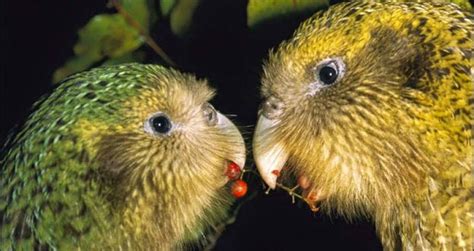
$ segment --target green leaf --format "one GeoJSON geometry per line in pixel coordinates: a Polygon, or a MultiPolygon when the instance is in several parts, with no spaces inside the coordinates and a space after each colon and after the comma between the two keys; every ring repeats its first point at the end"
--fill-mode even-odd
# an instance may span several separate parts
{"type": "Polygon", "coordinates": [[[135,50],[142,45],[143,41],[138,31],[134,28],[130,26],[120,14],[101,14],[94,17],[82,28],[78,31],[79,39],[74,48],[75,57],[67,61],[65,65],[55,71],[52,81],[56,82],[73,73],[87,69],[93,64],[105,58],[115,58],[123,56],[135,50]]]}
{"type": "Polygon", "coordinates": [[[150,7],[148,4],[148,0],[122,0],[119,2],[123,5],[122,6],[133,19],[137,21],[141,26],[144,30],[148,30],[150,25],[150,13],[149,11],[150,7]]]}
{"type": "Polygon", "coordinates": [[[173,33],[179,36],[184,35],[189,29],[191,25],[194,12],[199,3],[199,0],[176,0],[176,3],[172,9],[170,16],[170,21],[171,29],[173,33]]]}
{"type": "Polygon", "coordinates": [[[177,0],[160,0],[160,6],[161,14],[166,17],[171,13],[171,11],[175,5],[177,0]]]}
{"type": "Polygon", "coordinates": [[[66,61],[64,65],[54,71],[53,76],[53,83],[57,83],[66,77],[72,74],[86,69],[90,67],[94,62],[98,61],[98,59],[91,57],[86,56],[83,56],[79,57],[74,57],[66,61]]]}
{"type": "Polygon", "coordinates": [[[103,56],[114,57],[121,56],[139,47],[143,42],[137,30],[129,25],[120,14],[104,14],[95,16],[84,28],[79,30],[79,42],[74,46],[74,50],[77,55],[89,55],[96,58],[102,58],[103,56]]]}
{"type": "Polygon", "coordinates": [[[247,7],[247,23],[249,27],[254,27],[259,24],[265,21],[281,17],[282,16],[287,16],[294,15],[299,13],[308,12],[313,12],[323,8],[329,6],[329,0],[249,0],[247,7]]]}
{"type": "Polygon", "coordinates": [[[190,27],[192,23],[193,16],[196,9],[200,2],[199,0],[160,0],[160,7],[162,16],[169,17],[171,29],[173,33],[179,36],[186,34],[190,27]]]}

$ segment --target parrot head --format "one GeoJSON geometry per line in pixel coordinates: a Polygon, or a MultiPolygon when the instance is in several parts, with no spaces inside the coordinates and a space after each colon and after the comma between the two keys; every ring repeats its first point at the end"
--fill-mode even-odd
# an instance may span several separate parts
{"type": "MultiPolygon", "coordinates": [[[[276,188],[279,170],[284,170],[282,180],[286,173],[310,182],[302,186],[320,196],[322,209],[334,209],[348,217],[363,214],[371,214],[378,208],[387,208],[411,198],[411,192],[426,188],[425,178],[438,171],[444,161],[453,161],[452,157],[466,159],[460,149],[468,143],[470,133],[466,117],[451,116],[449,112],[462,107],[468,115],[468,107],[458,106],[448,98],[467,100],[469,85],[469,68],[454,67],[460,61],[440,59],[440,51],[453,51],[461,59],[464,51],[448,49],[448,42],[440,41],[453,24],[441,20],[445,17],[440,14],[423,15],[423,10],[435,7],[429,5],[411,4],[354,2],[337,5],[316,14],[297,29],[293,37],[271,52],[268,60],[264,66],[261,94],[263,99],[253,141],[253,151],[258,170],[269,187],[276,188]],[[458,84],[459,93],[446,95],[448,83],[454,85],[458,84]],[[458,141],[449,134],[456,129],[461,134],[458,141]]],[[[462,62],[468,65],[469,61],[465,56],[462,62]]],[[[447,9],[456,9],[448,4],[447,9]]]]}
{"type": "Polygon", "coordinates": [[[243,139],[236,126],[209,103],[215,93],[205,81],[161,66],[134,64],[102,67],[74,75],[64,80],[52,93],[37,104],[35,110],[15,138],[9,143],[2,164],[3,172],[1,197],[5,197],[5,208],[0,208],[4,215],[1,228],[11,226],[17,230],[27,218],[38,218],[38,225],[31,225],[33,233],[45,228],[48,234],[35,236],[40,244],[48,241],[52,246],[61,247],[65,240],[73,238],[79,246],[95,248],[101,247],[101,243],[87,243],[87,234],[93,235],[87,224],[94,222],[92,229],[100,229],[97,239],[105,246],[117,248],[122,245],[129,245],[138,249],[156,248],[165,250],[177,248],[203,236],[207,228],[224,220],[232,201],[232,197],[225,187],[228,179],[225,174],[228,163],[235,162],[242,168],[245,163],[245,148],[243,139]],[[38,203],[24,204],[25,200],[38,192],[38,203]],[[69,219],[50,221],[48,211],[55,212],[57,220],[67,214],[69,219]],[[78,220],[83,223],[70,226],[76,212],[80,213],[78,220]],[[65,229],[76,229],[70,236],[65,229]],[[25,184],[36,189],[24,190],[25,184]],[[33,217],[26,212],[37,212],[33,217]],[[30,180],[31,174],[39,178],[30,180]]]}
{"type": "Polygon", "coordinates": [[[140,76],[143,86],[137,90],[136,94],[122,101],[116,101],[120,105],[115,122],[104,127],[95,135],[89,135],[97,138],[97,158],[103,167],[101,173],[113,191],[110,198],[115,203],[124,207],[124,216],[134,231],[141,232],[154,236],[152,239],[163,240],[173,237],[182,238],[183,233],[187,236],[199,237],[208,223],[217,224],[219,220],[223,220],[231,200],[224,186],[228,180],[225,173],[228,162],[235,162],[242,168],[245,163],[245,153],[244,142],[237,128],[228,118],[217,111],[209,102],[214,94],[205,81],[199,81],[189,75],[185,75],[171,70],[165,74],[150,74],[146,76],[140,76]]]}

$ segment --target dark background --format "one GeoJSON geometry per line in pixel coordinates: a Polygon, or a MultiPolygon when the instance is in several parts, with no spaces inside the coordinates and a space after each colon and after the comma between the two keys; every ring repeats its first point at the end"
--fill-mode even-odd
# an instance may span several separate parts
{"type": "MultiPolygon", "coordinates": [[[[176,38],[170,31],[166,22],[155,26],[153,35],[158,44],[177,62],[180,70],[191,72],[208,79],[218,90],[218,94],[213,103],[221,111],[226,114],[236,114],[234,121],[242,127],[247,141],[251,142],[252,127],[255,123],[259,97],[259,80],[262,59],[266,56],[268,49],[289,36],[300,21],[311,13],[295,18],[281,19],[279,23],[267,24],[256,30],[248,30],[246,23],[246,1],[238,0],[204,0],[195,13],[192,32],[184,38],[176,38]]],[[[86,23],[95,14],[114,11],[105,7],[107,2],[94,0],[84,1],[71,1],[59,0],[39,1],[31,0],[15,1],[0,1],[1,35],[0,98],[0,142],[2,142],[10,129],[26,117],[33,102],[52,88],[51,79],[53,71],[64,63],[66,59],[73,55],[72,48],[77,38],[76,31],[86,23]]],[[[289,195],[283,192],[275,192],[265,195],[258,182],[251,182],[250,191],[258,191],[257,197],[243,205],[234,224],[228,227],[216,245],[215,250],[382,250],[376,237],[372,225],[363,221],[348,224],[342,219],[313,213],[306,207],[292,204],[289,195]]],[[[160,63],[159,58],[155,56],[148,56],[147,63],[160,63]]]]}

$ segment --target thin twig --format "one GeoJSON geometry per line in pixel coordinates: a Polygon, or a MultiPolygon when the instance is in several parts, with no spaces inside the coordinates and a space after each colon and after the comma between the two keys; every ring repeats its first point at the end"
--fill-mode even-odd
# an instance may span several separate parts
{"type": "MultiPolygon", "coordinates": [[[[282,184],[277,182],[276,185],[277,187],[282,189],[286,191],[291,197],[292,199],[292,203],[295,203],[295,197],[303,201],[310,207],[311,211],[316,212],[320,211],[318,206],[317,208],[317,201],[301,195],[294,191],[301,186],[298,185],[294,186],[296,187],[290,188],[282,184]]],[[[255,170],[255,166],[254,166],[250,169],[246,169],[244,168],[240,176],[240,179],[243,179],[243,174],[245,173],[249,173],[253,174],[257,176],[261,176],[255,170]]],[[[268,188],[265,192],[265,194],[270,194],[268,193],[272,190],[269,186],[268,188]]],[[[274,174],[278,176],[281,174],[277,173],[279,174],[274,174]]],[[[264,188],[265,188],[265,184],[262,184],[264,188]]]]}
{"type": "Polygon", "coordinates": [[[315,212],[319,211],[319,208],[317,207],[316,202],[304,197],[297,193],[295,193],[295,190],[299,187],[298,185],[292,188],[289,188],[279,183],[276,183],[276,186],[286,191],[292,198],[292,203],[295,203],[295,197],[302,200],[310,207],[311,211],[315,212]]]}
{"type": "MultiPolygon", "coordinates": [[[[307,202],[305,198],[297,193],[295,193],[295,189],[299,187],[300,186],[292,187],[294,188],[289,188],[279,183],[276,183],[277,187],[278,187],[288,192],[291,197],[296,197],[306,202],[307,202]]],[[[294,201],[293,202],[294,204],[294,201]]]]}
{"type": "Polygon", "coordinates": [[[152,48],[165,62],[171,66],[175,67],[177,65],[171,59],[158,45],[148,33],[147,31],[143,29],[139,23],[127,12],[119,2],[118,0],[110,0],[111,3],[118,12],[121,16],[122,15],[128,24],[137,30],[144,39],[146,44],[152,48]]]}

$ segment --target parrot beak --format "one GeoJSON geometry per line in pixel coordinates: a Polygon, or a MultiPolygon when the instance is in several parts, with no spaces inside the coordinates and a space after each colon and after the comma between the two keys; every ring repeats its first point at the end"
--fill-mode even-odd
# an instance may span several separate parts
{"type": "Polygon", "coordinates": [[[241,170],[244,168],[246,160],[246,150],[244,140],[241,134],[236,126],[227,117],[223,115],[219,112],[217,112],[219,127],[220,127],[228,134],[233,138],[233,145],[234,143],[238,147],[238,151],[235,151],[233,156],[228,160],[232,161],[238,165],[241,169],[241,170]]]}
{"type": "Polygon", "coordinates": [[[264,116],[260,115],[257,124],[253,140],[253,152],[258,171],[264,181],[271,189],[275,189],[279,173],[283,168],[288,158],[288,154],[285,150],[283,144],[279,143],[272,134],[272,130],[279,121],[269,119],[264,116]]]}

